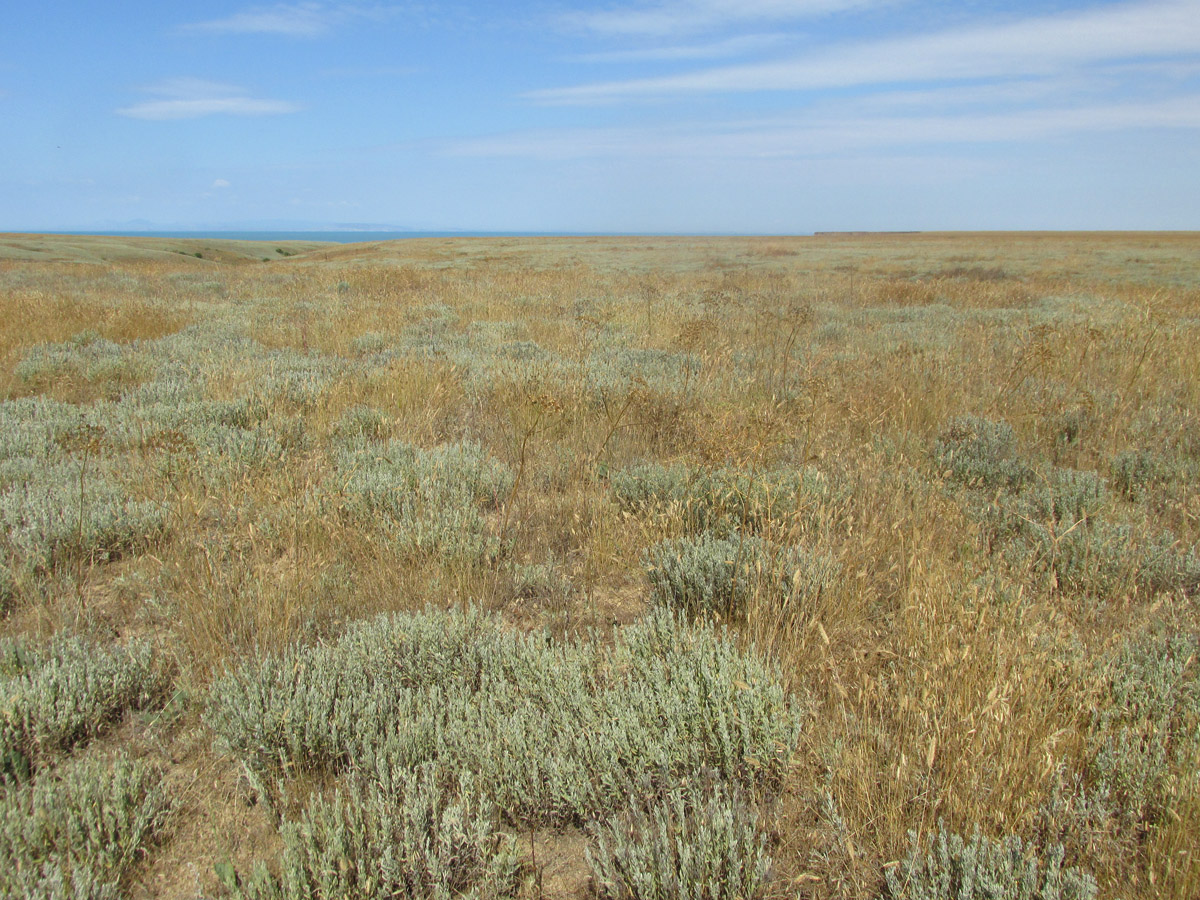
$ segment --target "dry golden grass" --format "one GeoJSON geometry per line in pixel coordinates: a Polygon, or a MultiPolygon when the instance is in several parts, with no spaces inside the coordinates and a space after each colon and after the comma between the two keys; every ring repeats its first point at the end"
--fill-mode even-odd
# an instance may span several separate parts
{"type": "MultiPolygon", "coordinates": [[[[200,461],[179,476],[147,464],[141,491],[170,505],[168,533],[137,558],[88,565],[23,588],[2,627],[8,634],[65,627],[149,634],[179,662],[179,682],[194,694],[234,659],[336,634],[346,622],[380,612],[477,601],[520,626],[566,632],[635,619],[646,603],[640,552],[681,528],[677,518],[641,519],[615,507],[603,473],[642,461],[753,468],[816,466],[840,489],[833,499],[771,526],[774,540],[804,542],[838,559],[843,577],[818,604],[787,617],[763,598],[752,604],[740,631],[774,656],[810,714],[774,828],[778,897],[865,898],[879,895],[885,868],[905,855],[911,830],[1037,836],[1068,772],[1085,767],[1092,711],[1105,702],[1101,662],[1129,637],[1163,628],[1197,634],[1196,596],[1068,589],[1016,554],[993,553],[967,493],[938,472],[930,450],[947,420],[967,413],[1010,423],[1030,460],[1107,474],[1113,455],[1135,448],[1200,463],[1200,237],[1190,234],[918,234],[719,239],[473,239],[314,246],[288,259],[249,244],[205,250],[211,261],[185,257],[190,245],[121,240],[129,255],[96,239],[6,239],[0,269],[0,369],[7,398],[40,394],[79,404],[119,395],[129,384],[20,381],[13,372],[30,348],[92,330],[116,343],[146,342],[218,318],[238,323],[263,350],[358,359],[365,335],[390,344],[490,326],[575,364],[612,345],[696,356],[699,372],[671,391],[641,381],[598,401],[572,378],[501,379],[481,387],[467,356],[399,354],[366,371],[341,371],[308,406],[274,397],[264,421],[302,435],[280,464],[214,486],[200,461]],[[488,570],[404,554],[376,531],[339,513],[334,448],[346,412],[362,405],[382,411],[384,435],[422,447],[473,440],[517,474],[513,489],[486,516],[489,533],[511,543],[510,562],[488,570]],[[551,564],[572,588],[553,598],[521,591],[513,564],[551,564]],[[429,309],[448,309],[449,325],[437,325],[429,309]]],[[[201,739],[198,698],[154,747],[186,788],[180,826],[147,864],[139,896],[183,897],[217,889],[212,864],[273,843],[257,833],[222,834],[226,821],[248,821],[233,762],[213,756],[201,739]],[[220,787],[219,802],[187,778],[184,769],[220,787]]],[[[1200,889],[1200,784],[1177,771],[1170,808],[1140,834],[1068,847],[1100,880],[1102,897],[1194,899],[1200,889]]],[[[1200,541],[1200,504],[1193,483],[1160,483],[1138,501],[1109,501],[1138,534],[1170,530],[1183,549],[1200,541]]],[[[581,893],[579,835],[541,836],[538,864],[564,873],[560,897],[581,893]]],[[[241,398],[273,365],[250,356],[211,373],[205,389],[210,400],[241,398]]]]}

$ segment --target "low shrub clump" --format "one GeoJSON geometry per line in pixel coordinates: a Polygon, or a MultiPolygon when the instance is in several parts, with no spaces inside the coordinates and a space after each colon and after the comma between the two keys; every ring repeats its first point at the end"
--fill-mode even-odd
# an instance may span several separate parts
{"type": "Polygon", "coordinates": [[[934,448],[934,456],[939,469],[946,471],[953,480],[971,487],[988,488],[1003,487],[1018,488],[1030,477],[1031,469],[1018,455],[1015,433],[1010,425],[975,416],[962,416],[950,420],[940,433],[934,448]]]}
{"type": "Polygon", "coordinates": [[[369,444],[354,446],[338,454],[340,486],[339,508],[343,514],[368,527],[380,529],[405,552],[418,556],[434,556],[473,564],[496,560],[502,551],[497,538],[489,533],[484,513],[497,507],[510,495],[515,477],[509,468],[486,453],[479,445],[470,443],[443,445],[427,450],[393,440],[381,448],[369,444]]]}
{"type": "Polygon", "coordinates": [[[0,713],[0,778],[26,778],[49,758],[88,741],[125,712],[147,706],[161,697],[165,684],[164,674],[153,658],[150,646],[140,642],[112,649],[95,646],[77,638],[59,638],[45,648],[27,648],[21,644],[9,642],[0,647],[0,694],[6,699],[0,713]]]}
{"type": "Polygon", "coordinates": [[[347,409],[334,425],[334,434],[339,440],[352,442],[357,440],[378,441],[383,440],[388,434],[388,420],[382,411],[374,407],[360,404],[347,409]]]}
{"type": "Polygon", "coordinates": [[[520,636],[502,631],[479,613],[431,613],[386,617],[354,627],[336,644],[299,649],[243,666],[213,685],[209,721],[226,746],[246,763],[269,800],[274,780],[286,773],[390,770],[394,766],[415,768],[432,761],[477,775],[479,791],[515,823],[585,822],[619,806],[642,778],[671,779],[710,769],[727,781],[769,788],[780,784],[799,732],[799,711],[787,699],[772,668],[755,655],[742,653],[718,631],[708,626],[687,626],[664,611],[620,632],[611,651],[591,642],[556,642],[543,635],[520,636]]]}
{"type": "Polygon", "coordinates": [[[1157,454],[1143,450],[1129,450],[1115,454],[1109,461],[1109,473],[1113,486],[1118,493],[1130,501],[1139,501],[1150,488],[1168,479],[1170,472],[1165,461],[1157,454]]]}
{"type": "Polygon", "coordinates": [[[1125,834],[1139,834],[1164,816],[1174,795],[1188,787],[1186,776],[1181,782],[1179,774],[1195,773],[1200,754],[1200,645],[1192,636],[1179,634],[1131,640],[1113,663],[1107,675],[1107,702],[1094,714],[1089,739],[1090,758],[1089,773],[1093,797],[1111,809],[1125,834]]]}
{"type": "Polygon", "coordinates": [[[764,663],[740,653],[709,628],[689,629],[665,613],[626,631],[610,655],[589,644],[558,644],[541,635],[517,636],[502,632],[478,614],[431,614],[385,618],[353,628],[338,644],[300,650],[241,669],[215,685],[211,721],[232,748],[262,769],[278,766],[281,757],[294,767],[338,770],[353,760],[400,759],[416,764],[434,756],[458,755],[477,773],[495,775],[487,788],[498,796],[526,786],[540,796],[511,796],[504,808],[583,816],[615,800],[631,776],[647,771],[684,771],[709,764],[733,778],[781,776],[797,721],[764,663]],[[760,684],[756,691],[738,692],[732,681],[760,684]],[[680,740],[655,737],[651,721],[680,740]]]}
{"type": "Polygon", "coordinates": [[[1171,533],[1139,534],[1128,524],[1112,521],[1113,509],[1107,485],[1095,472],[1053,468],[1048,475],[1019,494],[1004,497],[985,508],[982,514],[989,537],[995,545],[1014,548],[1028,559],[1034,569],[1052,576],[1054,585],[1102,595],[1119,595],[1136,590],[1152,595],[1164,591],[1194,594],[1200,585],[1200,562],[1194,549],[1180,547],[1171,533]]]}
{"type": "Polygon", "coordinates": [[[75,335],[71,340],[63,343],[34,346],[15,368],[15,375],[31,387],[45,388],[57,382],[96,384],[112,383],[111,393],[116,394],[126,385],[135,382],[145,369],[145,362],[134,348],[105,339],[94,331],[88,330],[75,335]]]}
{"type": "Polygon", "coordinates": [[[591,828],[595,846],[588,854],[598,896],[609,900],[754,900],[766,889],[771,861],[765,850],[766,837],[758,827],[758,816],[737,790],[700,779],[695,785],[675,787],[663,793],[651,791],[633,801],[628,811],[591,828]]]}
{"type": "Polygon", "coordinates": [[[6,862],[0,869],[0,893],[7,897],[84,898],[88,900],[115,900],[122,896],[121,884],[146,847],[162,831],[171,803],[161,783],[161,772],[144,763],[120,756],[113,760],[90,760],[67,763],[54,772],[43,774],[31,784],[0,790],[0,857],[6,862]]]}
{"type": "Polygon", "coordinates": [[[296,820],[285,823],[282,828],[283,850],[278,878],[259,862],[244,881],[229,865],[221,868],[222,877],[232,896],[245,899],[350,900],[363,897],[424,898],[500,898],[513,896],[519,885],[519,860],[512,837],[496,832],[496,810],[474,790],[469,776],[450,777],[435,762],[415,770],[397,769],[380,782],[357,776],[335,791],[331,799],[317,796],[296,820]]]}
{"type": "Polygon", "coordinates": [[[897,867],[886,870],[886,896],[890,900],[944,900],[952,897],[958,900],[1094,900],[1098,889],[1094,877],[1078,868],[1063,866],[1064,852],[1061,845],[1050,847],[1041,857],[1015,836],[995,841],[976,832],[969,841],[940,827],[926,851],[922,850],[915,834],[909,855],[897,867]]]}
{"type": "Polygon", "coordinates": [[[745,887],[762,882],[767,864],[743,797],[780,788],[799,734],[799,711],[785,696],[774,670],[756,655],[739,651],[723,633],[707,626],[690,626],[663,611],[621,631],[609,650],[594,641],[556,643],[545,635],[507,633],[478,611],[429,613],[381,618],[355,626],[339,641],[245,664],[212,686],[208,720],[224,745],[242,760],[261,797],[281,814],[290,777],[306,774],[341,779],[328,800],[318,795],[296,819],[282,821],[284,852],[278,879],[260,865],[244,880],[227,871],[230,889],[247,897],[459,896],[507,896],[517,872],[512,843],[499,828],[616,822],[632,803],[659,796],[666,805],[633,813],[637,836],[623,843],[612,829],[598,826],[597,870],[615,873],[623,866],[658,866],[660,877],[680,886],[698,876],[715,885],[746,862],[745,887]],[[708,805],[681,796],[676,786],[703,775],[711,789],[708,805]],[[693,839],[703,841],[705,856],[694,860],[688,847],[693,839]],[[672,859],[651,861],[657,847],[671,849],[672,859]]]}
{"type": "Polygon", "coordinates": [[[0,552],[15,563],[41,572],[75,559],[109,559],[145,545],[163,532],[166,526],[167,510],[162,503],[130,499],[120,481],[108,470],[82,460],[65,460],[59,463],[39,467],[36,477],[0,490],[0,521],[5,537],[0,544],[0,552]]]}
{"type": "MultiPolygon", "coordinates": [[[[1200,560],[1194,547],[1179,546],[1171,532],[1141,533],[1118,518],[1121,511],[1106,480],[1095,471],[1050,466],[1042,470],[1016,457],[1014,433],[1008,425],[974,417],[952,419],[933,446],[939,468],[970,489],[964,501],[968,512],[981,522],[989,551],[1021,561],[1026,569],[1045,578],[1052,588],[1103,596],[1181,592],[1190,596],[1200,589],[1200,560]],[[992,490],[983,496],[981,488],[992,490]]],[[[1158,470],[1145,454],[1120,454],[1110,466],[1117,495],[1129,500],[1138,495],[1158,470]]]]}
{"type": "Polygon", "coordinates": [[[651,586],[651,602],[695,616],[713,616],[726,619],[744,618],[752,598],[759,596],[773,609],[795,612],[808,607],[832,588],[839,572],[838,564],[831,558],[800,546],[782,547],[755,535],[732,534],[721,538],[710,531],[698,535],[660,542],[647,550],[641,558],[651,586]]]}

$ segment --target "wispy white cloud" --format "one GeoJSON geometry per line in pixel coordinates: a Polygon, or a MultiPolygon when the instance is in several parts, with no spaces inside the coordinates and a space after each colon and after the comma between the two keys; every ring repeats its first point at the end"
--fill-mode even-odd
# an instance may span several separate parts
{"type": "Polygon", "coordinates": [[[1136,75],[1143,75],[1175,80],[1184,80],[1200,76],[1200,58],[1185,59],[1177,58],[1156,60],[1146,60],[1114,64],[1108,68],[1113,74],[1136,75]]]}
{"type": "Polygon", "coordinates": [[[188,24],[180,27],[183,32],[218,34],[273,34],[299,38],[319,37],[346,20],[363,18],[378,19],[390,14],[387,7],[339,3],[301,2],[252,7],[223,18],[188,24]]]}
{"type": "Polygon", "coordinates": [[[214,115],[259,116],[284,114],[300,111],[298,105],[285,101],[251,97],[239,86],[193,78],[174,78],[142,90],[159,98],[116,109],[116,114],[126,117],[154,121],[182,120],[214,115]]]}
{"type": "Polygon", "coordinates": [[[873,84],[951,79],[1010,77],[1056,73],[1079,65],[1200,53],[1200,0],[1158,0],[1111,5],[1072,13],[1032,17],[1004,23],[957,28],[933,33],[844,45],[796,58],[778,61],[717,67],[671,76],[596,83],[530,92],[528,98],[547,104],[586,104],[685,94],[818,89],[873,84]]]}
{"type": "Polygon", "coordinates": [[[857,8],[890,5],[888,0],[667,0],[665,1],[615,7],[603,11],[573,13],[564,17],[564,24],[587,31],[613,35],[645,35],[662,36],[689,33],[732,25],[755,22],[799,20],[857,8]]]}
{"type": "Polygon", "coordinates": [[[779,34],[749,34],[707,43],[657,46],[590,53],[572,57],[573,61],[589,63],[617,63],[651,61],[673,61],[711,59],[736,56],[777,46],[785,40],[786,36],[779,34]]]}
{"type": "Polygon", "coordinates": [[[214,180],[211,186],[214,189],[223,189],[231,187],[231,182],[223,178],[219,178],[214,180]]]}
{"type": "Polygon", "coordinates": [[[1112,90],[1116,80],[1105,71],[1089,73],[1089,77],[1034,77],[979,83],[957,83],[910,89],[882,89],[865,94],[853,101],[853,108],[874,113],[930,109],[948,113],[954,111],[1071,104],[1078,105],[1087,98],[1104,96],[1112,90]]]}
{"type": "Polygon", "coordinates": [[[330,11],[319,3],[301,3],[297,4],[279,4],[269,7],[258,7],[238,12],[224,18],[183,25],[181,30],[189,32],[222,34],[227,33],[237,34],[260,33],[276,34],[294,37],[315,37],[327,31],[330,26],[330,11]]]}
{"type": "Polygon", "coordinates": [[[993,144],[1034,141],[1080,134],[1153,128],[1200,129],[1200,95],[1194,94],[1151,103],[1114,103],[968,114],[874,115],[858,111],[674,126],[534,131],[459,141],[444,148],[449,155],[477,157],[515,157],[541,160],[669,158],[674,159],[732,159],[810,158],[850,151],[956,144],[993,144]]]}
{"type": "Polygon", "coordinates": [[[284,114],[299,111],[299,106],[282,101],[262,100],[246,97],[227,97],[190,100],[173,100],[151,101],[118,109],[117,113],[125,117],[156,121],[182,120],[215,115],[256,116],[284,114]]]}

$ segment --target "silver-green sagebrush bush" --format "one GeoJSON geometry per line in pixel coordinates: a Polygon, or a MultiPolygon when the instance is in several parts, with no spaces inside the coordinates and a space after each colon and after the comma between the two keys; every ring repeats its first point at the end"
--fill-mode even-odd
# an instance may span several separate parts
{"type": "Polygon", "coordinates": [[[1163,592],[1180,592],[1194,597],[1200,589],[1200,561],[1195,548],[1181,548],[1169,531],[1153,535],[1139,535],[1126,525],[1097,522],[1090,527],[1061,535],[1054,544],[1047,542],[1045,533],[1035,534],[1032,544],[1051,565],[1060,583],[1115,597],[1135,591],[1150,597],[1163,592]]]}
{"type": "Polygon", "coordinates": [[[0,493],[0,522],[5,534],[0,550],[23,565],[40,570],[48,570],[66,560],[89,557],[106,559],[146,544],[160,535],[166,528],[166,507],[159,502],[132,500],[108,469],[85,460],[65,460],[41,469],[36,479],[12,486],[0,493]]]}
{"type": "Polygon", "coordinates": [[[721,538],[710,531],[698,535],[660,542],[643,553],[642,562],[650,582],[653,603],[695,616],[718,616],[729,620],[744,616],[749,602],[758,594],[772,607],[799,611],[814,602],[833,587],[839,573],[839,565],[832,558],[800,546],[782,547],[755,535],[732,534],[721,538]]]}
{"type": "Polygon", "coordinates": [[[350,371],[350,366],[343,360],[314,352],[301,352],[287,347],[262,354],[261,362],[266,369],[266,374],[256,379],[253,386],[255,391],[274,401],[298,411],[305,411],[313,408],[335,381],[350,371]]]}
{"type": "Polygon", "coordinates": [[[1135,543],[1138,553],[1135,580],[1138,586],[1152,595],[1159,592],[1182,592],[1190,597],[1200,596],[1200,554],[1195,546],[1188,548],[1181,546],[1171,532],[1164,531],[1135,543]]]}
{"type": "Polygon", "coordinates": [[[0,790],[0,886],[0,896],[68,900],[117,900],[125,875],[162,830],[171,805],[161,781],[161,773],[149,765],[120,756],[111,760],[88,760],[66,763],[55,771],[44,773],[30,784],[0,790]]]}
{"type": "Polygon", "coordinates": [[[484,513],[499,506],[510,494],[515,476],[509,468],[486,453],[479,445],[471,443],[444,445],[424,450],[400,441],[392,441],[380,448],[363,441],[337,454],[342,513],[365,524],[381,528],[403,549],[419,556],[435,556],[478,563],[494,560],[502,551],[497,539],[489,534],[484,513]]]}
{"type": "Polygon", "coordinates": [[[385,617],[355,626],[338,643],[294,650],[245,665],[213,685],[208,720],[225,745],[244,762],[269,800],[271,782],[289,772],[377,771],[396,766],[413,768],[435,760],[454,770],[475,773],[478,790],[516,824],[586,822],[603,811],[619,808],[644,777],[678,779],[706,769],[744,785],[775,789],[782,780],[799,734],[800,712],[786,697],[775,671],[757,655],[740,651],[722,632],[707,626],[689,626],[663,611],[619,632],[611,650],[595,641],[557,642],[546,636],[508,633],[479,613],[429,612],[420,615],[385,617]]]}
{"type": "Polygon", "coordinates": [[[667,397],[680,397],[695,390],[697,379],[701,371],[701,360],[691,354],[652,349],[611,346],[600,346],[584,361],[583,370],[586,396],[596,404],[610,403],[625,398],[636,387],[667,397]]]}
{"type": "Polygon", "coordinates": [[[976,832],[969,841],[940,827],[924,851],[915,833],[911,835],[913,843],[908,856],[898,866],[887,870],[885,897],[889,900],[1081,900],[1094,900],[1098,889],[1095,879],[1088,873],[1075,867],[1063,867],[1064,853],[1061,845],[1050,847],[1040,856],[1017,836],[995,841],[976,832]]]}
{"type": "Polygon", "coordinates": [[[1054,468],[1043,477],[1034,479],[1028,489],[1012,497],[1004,498],[988,512],[990,529],[995,539],[1017,542],[1029,554],[1036,568],[1051,573],[1059,584],[1087,590],[1098,590],[1114,586],[1110,583],[1121,576],[1116,560],[1128,559],[1128,553],[1119,546],[1120,540],[1129,538],[1124,532],[1118,534],[1102,516],[1108,502],[1108,493],[1104,482],[1094,472],[1054,468]]]}
{"type": "Polygon", "coordinates": [[[0,646],[0,694],[5,700],[0,712],[0,782],[9,779],[22,780],[55,755],[90,740],[128,710],[142,708],[160,699],[166,686],[166,676],[153,658],[150,646],[141,642],[109,649],[93,645],[76,638],[59,638],[45,648],[27,648],[11,641],[0,646]]]}
{"type": "Polygon", "coordinates": [[[45,571],[68,559],[105,558],[139,547],[159,535],[166,526],[166,507],[161,503],[131,499],[124,488],[124,475],[113,461],[100,454],[110,437],[99,413],[51,401],[29,399],[0,403],[0,562],[8,567],[45,571]]]}
{"type": "Polygon", "coordinates": [[[0,485],[26,480],[26,471],[61,452],[60,437],[79,424],[82,417],[78,407],[42,397],[30,397],[11,400],[0,401],[0,485]],[[28,466],[15,466],[19,461],[27,461],[28,466]]]}
{"type": "Polygon", "coordinates": [[[77,335],[68,342],[35,346],[16,367],[15,374],[23,381],[37,385],[45,385],[64,378],[91,383],[108,381],[120,384],[135,381],[146,369],[146,361],[138,351],[138,345],[121,345],[103,338],[93,331],[86,331],[77,335]]]}
{"type": "Polygon", "coordinates": [[[499,898],[513,896],[519,886],[520,865],[513,838],[495,831],[497,816],[494,807],[474,789],[470,775],[449,776],[434,762],[414,770],[396,769],[380,782],[353,776],[328,799],[317,796],[296,820],[285,823],[282,830],[284,848],[277,878],[260,862],[244,880],[228,866],[218,870],[233,896],[249,900],[284,898],[302,900],[357,900],[364,898],[411,898],[415,900],[450,900],[454,898],[499,898]]]}
{"type": "Polygon", "coordinates": [[[384,413],[376,407],[360,404],[349,408],[339,418],[334,427],[334,434],[339,440],[346,441],[364,440],[371,441],[383,440],[387,435],[389,423],[384,413]]]}
{"type": "Polygon", "coordinates": [[[741,651],[727,629],[702,623],[688,624],[671,612],[657,610],[623,631],[613,651],[613,662],[620,677],[607,695],[612,709],[634,708],[637,728],[651,731],[655,722],[661,723],[664,732],[655,739],[660,757],[672,764],[655,766],[653,771],[687,774],[711,769],[725,779],[774,790],[779,787],[788,768],[800,728],[801,708],[786,696],[777,669],[754,651],[741,651]]]}
{"type": "Polygon", "coordinates": [[[595,845],[587,851],[597,894],[606,900],[755,900],[766,888],[771,862],[765,851],[766,837],[758,828],[758,815],[738,789],[700,777],[691,784],[661,791],[648,784],[646,794],[633,802],[627,811],[589,827],[595,845]]]}
{"type": "Polygon", "coordinates": [[[1041,474],[1031,468],[1022,488],[1001,493],[982,502],[969,503],[968,510],[981,521],[989,546],[1024,560],[1032,570],[1051,577],[1058,587],[1103,596],[1121,596],[1136,592],[1150,596],[1163,592],[1181,592],[1190,596],[1200,590],[1200,559],[1194,547],[1180,546],[1171,532],[1143,533],[1113,518],[1120,513],[1103,478],[1093,471],[1053,467],[1041,474]]]}
{"type": "Polygon", "coordinates": [[[1110,500],[1105,482],[1093,471],[1053,467],[1045,478],[1039,479],[1031,489],[1022,494],[1019,512],[1028,522],[1046,527],[1052,526],[1060,532],[1083,525],[1097,518],[1110,500]]]}
{"type": "Polygon", "coordinates": [[[1042,487],[988,507],[983,513],[986,531],[996,545],[1010,547],[1025,555],[1035,570],[1051,574],[1059,586],[1105,596],[1121,596],[1135,591],[1150,596],[1163,592],[1182,592],[1192,597],[1200,588],[1200,561],[1195,548],[1181,547],[1170,532],[1141,534],[1127,524],[1109,521],[1103,484],[1091,472],[1093,478],[1072,479],[1064,490],[1042,487]]]}
{"type": "Polygon", "coordinates": [[[1194,776],[1200,761],[1200,643],[1191,635],[1178,634],[1132,640],[1113,662],[1107,678],[1108,701],[1094,714],[1089,739],[1090,760],[1088,773],[1092,795],[1110,809],[1126,833],[1140,833],[1163,817],[1177,792],[1187,789],[1189,775],[1194,776]]]}
{"type": "Polygon", "coordinates": [[[371,356],[380,354],[387,350],[392,342],[389,335],[379,332],[368,331],[362,334],[351,342],[351,348],[353,352],[361,356],[371,356]]]}
{"type": "Polygon", "coordinates": [[[197,463],[202,470],[217,470],[220,474],[207,476],[213,482],[235,480],[251,472],[277,467],[285,461],[284,449],[274,431],[260,423],[247,427],[227,425],[190,426],[183,431],[195,451],[197,463]]]}
{"type": "Polygon", "coordinates": [[[1187,807],[1200,789],[1200,646],[1193,635],[1161,633],[1132,638],[1113,657],[1101,663],[1105,691],[1090,719],[1082,771],[1069,772],[1064,765],[1056,790],[1041,811],[1040,831],[1044,840],[1065,843],[1080,855],[1102,851],[1131,863],[1138,861],[1157,828],[1169,827],[1176,810],[1187,807]]]}
{"type": "Polygon", "coordinates": [[[664,541],[651,547],[643,554],[642,563],[650,582],[652,601],[664,606],[678,608],[692,615],[716,615],[726,618],[741,616],[755,590],[755,562],[761,564],[767,553],[762,541],[752,536],[732,535],[726,538],[716,537],[709,531],[696,536],[664,541]]]}
{"type": "Polygon", "coordinates": [[[1140,500],[1149,489],[1169,478],[1169,469],[1164,459],[1157,454],[1144,450],[1129,450],[1115,454],[1109,461],[1109,475],[1115,490],[1127,499],[1134,501],[1140,500]]]}
{"type": "Polygon", "coordinates": [[[976,416],[962,416],[950,420],[940,433],[934,447],[934,456],[939,469],[948,473],[952,479],[968,486],[986,488],[1006,487],[1018,488],[1030,477],[1031,469],[1019,456],[1015,433],[1010,425],[976,416]]]}

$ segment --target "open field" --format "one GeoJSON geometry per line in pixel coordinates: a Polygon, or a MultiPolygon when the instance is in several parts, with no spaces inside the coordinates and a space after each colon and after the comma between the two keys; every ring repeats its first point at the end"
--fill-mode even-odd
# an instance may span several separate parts
{"type": "Polygon", "coordinates": [[[0,841],[0,895],[48,897],[295,897],[930,898],[976,879],[968,897],[1195,899],[1200,881],[1200,234],[1017,234],[427,239],[358,245],[0,235],[0,841]]]}

